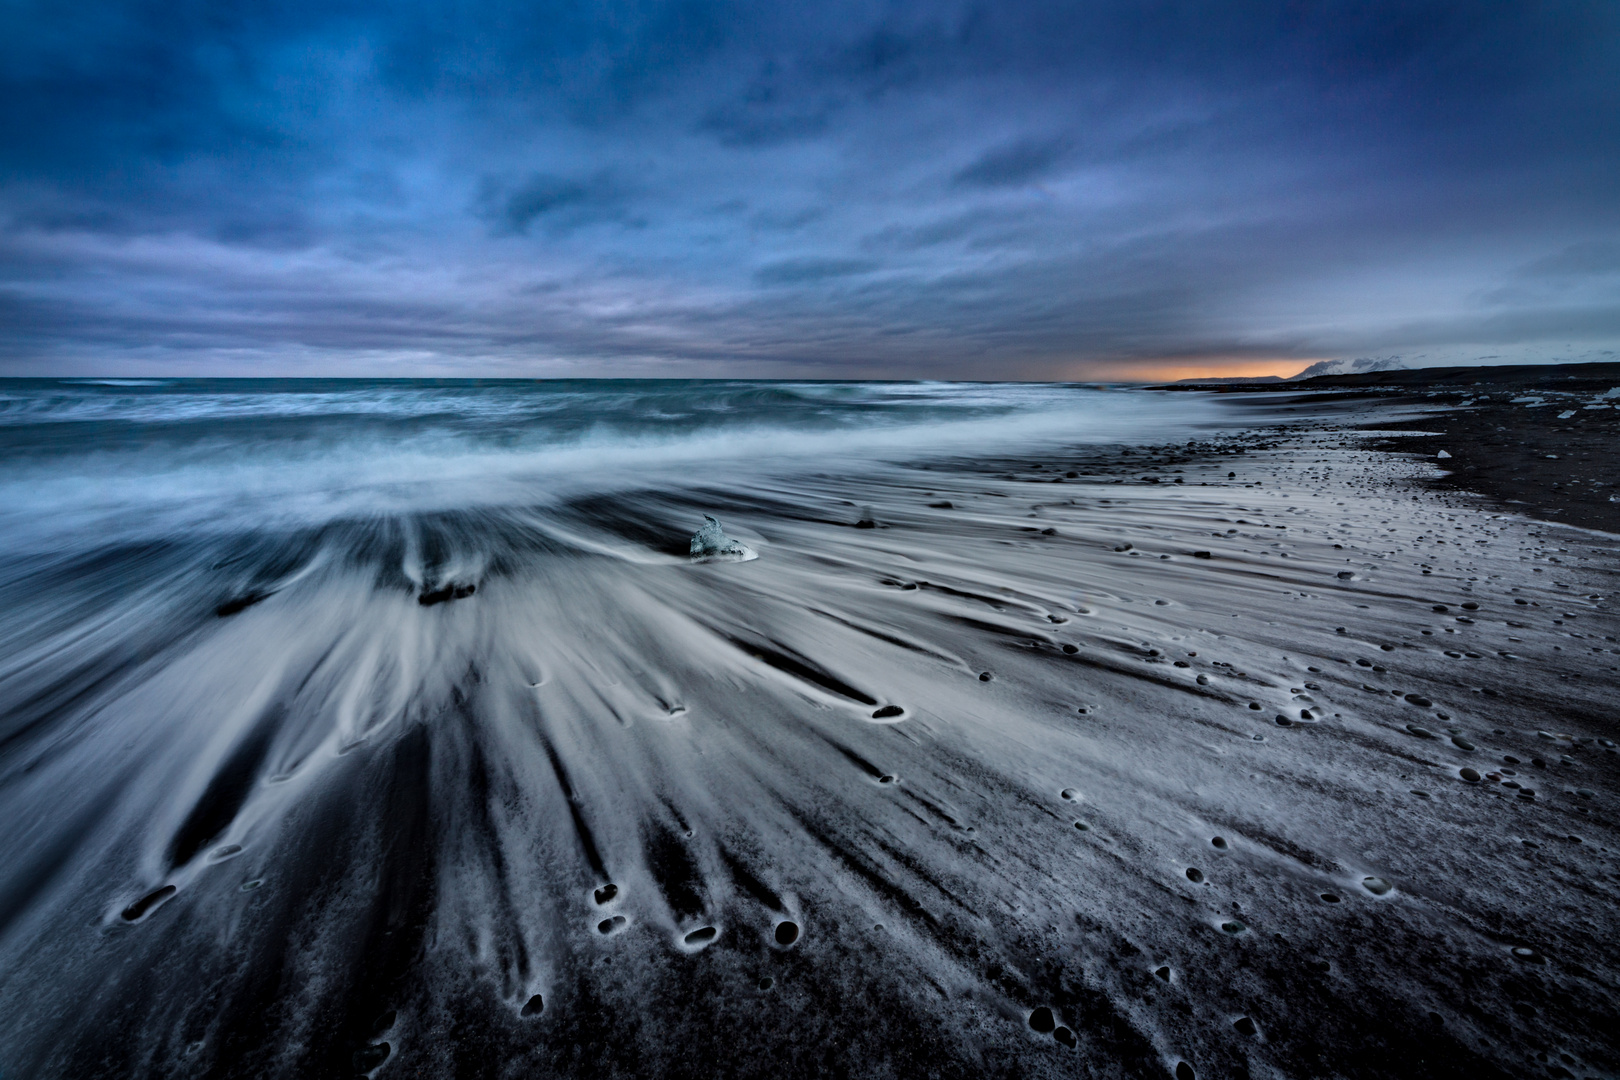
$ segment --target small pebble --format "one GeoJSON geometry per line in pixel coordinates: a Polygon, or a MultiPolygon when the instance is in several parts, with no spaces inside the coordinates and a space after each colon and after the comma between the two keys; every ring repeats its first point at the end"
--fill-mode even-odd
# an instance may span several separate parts
{"type": "Polygon", "coordinates": [[[1190,867],[1186,869],[1185,874],[1188,880],[1196,884],[1204,881],[1204,875],[1199,869],[1190,867]]]}
{"type": "Polygon", "coordinates": [[[1217,836],[1211,839],[1212,846],[1218,849],[1224,850],[1228,848],[1228,843],[1223,837],[1217,836]]]}
{"type": "Polygon", "coordinates": [[[1385,880],[1375,876],[1365,876],[1362,882],[1362,887],[1372,894],[1378,896],[1387,895],[1393,887],[1385,880]]]}

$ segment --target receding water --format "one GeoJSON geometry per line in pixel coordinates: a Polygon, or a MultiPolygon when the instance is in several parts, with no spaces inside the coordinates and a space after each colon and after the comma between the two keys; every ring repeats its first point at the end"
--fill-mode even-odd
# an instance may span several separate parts
{"type": "MultiPolygon", "coordinates": [[[[1477,1075],[1525,1035],[1529,1014],[1511,1011],[1463,1038],[1469,1001],[1509,1002],[1516,961],[1486,927],[1510,926],[1542,979],[1601,966],[1603,902],[1543,910],[1519,840],[1536,805],[1456,771],[1521,745],[1513,718],[1606,690],[1550,645],[1500,698],[1472,693],[1507,628],[1469,577],[1522,585],[1521,600],[1558,595],[1526,573],[1508,535],[1429,577],[1387,555],[1455,523],[1457,511],[1411,498],[1386,469],[1375,483],[1331,484],[1297,453],[1230,434],[1240,417],[1202,397],[1055,385],[685,382],[228,382],[108,380],[0,382],[0,1016],[0,1076],[69,1077],[1088,1075],[1395,1074],[1411,1054],[1477,1075]],[[707,514],[754,559],[691,558],[707,514]],[[1432,608],[1468,599],[1471,618],[1439,627],[1432,608]]],[[[1580,1007],[1534,1013],[1542,1035],[1579,1044],[1612,997],[1593,990],[1580,1007]]],[[[1599,822],[1588,820],[1576,860],[1601,858],[1599,822]]],[[[1371,456],[1344,450],[1332,460],[1374,476],[1371,456]]]]}

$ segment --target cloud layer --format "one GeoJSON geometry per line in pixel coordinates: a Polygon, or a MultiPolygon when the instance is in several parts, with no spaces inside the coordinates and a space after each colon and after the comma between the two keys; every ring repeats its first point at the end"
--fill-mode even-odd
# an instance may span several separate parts
{"type": "Polygon", "coordinates": [[[1038,377],[1125,370],[1137,363],[1400,354],[1415,362],[1620,357],[1620,10],[1607,3],[1112,3],[735,5],[717,0],[584,5],[482,0],[459,3],[36,3],[10,5],[0,43],[0,373],[394,374],[683,374],[1038,377]]]}

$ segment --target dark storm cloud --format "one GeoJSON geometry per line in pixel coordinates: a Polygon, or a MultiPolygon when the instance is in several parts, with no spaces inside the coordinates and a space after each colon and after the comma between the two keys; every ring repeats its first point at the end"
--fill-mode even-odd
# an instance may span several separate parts
{"type": "Polygon", "coordinates": [[[956,183],[967,186],[988,187],[1022,184],[1037,179],[1050,170],[1060,161],[1063,153],[1063,145],[1054,141],[1029,141],[1025,140],[985,152],[974,162],[956,172],[954,179],[956,183]]]}
{"type": "Polygon", "coordinates": [[[1114,3],[741,5],[710,0],[597,4],[343,0],[267,5],[221,2],[45,4],[9,5],[0,39],[0,334],[7,371],[119,363],[211,365],[218,370],[398,364],[439,371],[559,367],[612,372],[633,363],[690,362],[714,370],[1014,375],[1070,371],[1078,361],[1165,357],[1316,356],[1423,347],[1492,353],[1546,336],[1593,349],[1614,344],[1620,216],[1620,11],[1608,3],[1114,3]]]}

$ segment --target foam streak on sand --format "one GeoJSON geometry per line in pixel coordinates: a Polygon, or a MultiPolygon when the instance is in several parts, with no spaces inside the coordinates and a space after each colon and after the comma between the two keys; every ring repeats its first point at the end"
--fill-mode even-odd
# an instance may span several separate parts
{"type": "Polygon", "coordinates": [[[695,1075],[1045,1075],[1467,1075],[1614,1068],[1617,963],[1614,950],[1616,621],[1598,583],[1613,568],[1614,542],[1417,493],[1403,479],[1429,467],[1361,452],[1318,425],[1258,440],[1218,436],[1166,454],[1070,446],[972,466],[939,458],[838,473],[782,470],[596,497],[336,519],[314,526],[125,543],[14,562],[4,586],[0,818],[8,823],[0,885],[0,1071],[9,1076],[695,1075]],[[709,512],[758,559],[694,563],[685,545],[709,512]]]}

